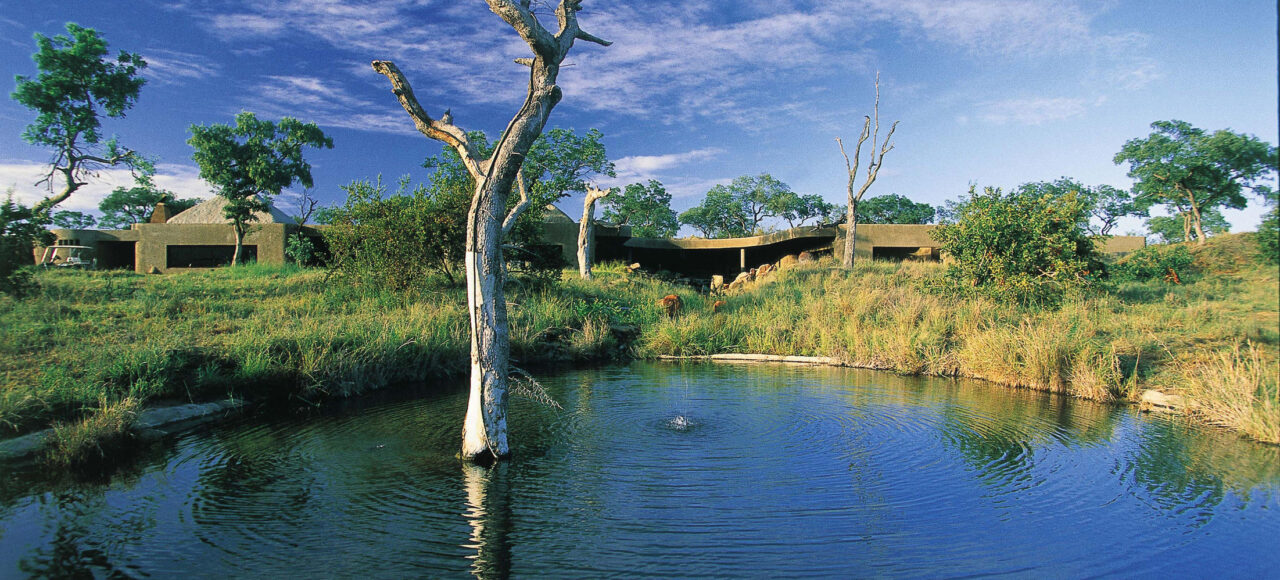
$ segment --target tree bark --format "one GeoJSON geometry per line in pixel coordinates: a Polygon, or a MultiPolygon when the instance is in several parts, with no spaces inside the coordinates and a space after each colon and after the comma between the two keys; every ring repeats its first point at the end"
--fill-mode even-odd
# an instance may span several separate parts
{"type": "Polygon", "coordinates": [[[373,61],[372,67],[391,81],[394,93],[421,133],[455,148],[477,185],[468,214],[465,262],[471,335],[471,388],[462,433],[462,459],[481,462],[506,457],[510,452],[506,422],[509,366],[509,332],[503,284],[505,276],[500,244],[520,213],[529,204],[521,171],[522,163],[562,94],[556,82],[561,63],[577,38],[607,46],[607,42],[580,30],[576,16],[583,0],[561,0],[555,12],[560,29],[554,36],[539,23],[527,0],[486,0],[491,10],[515,29],[531,48],[535,57],[516,60],[531,69],[526,100],[507,126],[489,159],[484,159],[451,118],[433,119],[418,102],[408,81],[391,61],[373,61]],[[513,185],[521,188],[522,201],[504,220],[503,212],[513,185]]]}
{"type": "Polygon", "coordinates": [[[592,266],[594,254],[594,209],[596,201],[608,196],[612,190],[601,190],[594,187],[588,187],[586,194],[577,245],[577,255],[581,279],[588,280],[592,279],[592,266]]]}

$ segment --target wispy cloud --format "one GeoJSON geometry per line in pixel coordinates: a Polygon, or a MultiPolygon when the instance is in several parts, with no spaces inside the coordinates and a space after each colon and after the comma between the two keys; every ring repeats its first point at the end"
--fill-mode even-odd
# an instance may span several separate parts
{"type": "Polygon", "coordinates": [[[163,84],[171,84],[189,80],[201,80],[221,76],[221,66],[204,56],[186,52],[153,48],[146,51],[143,56],[148,65],[143,74],[150,80],[163,84]]]}
{"type": "Polygon", "coordinates": [[[981,106],[981,118],[988,122],[1001,125],[1007,124],[1040,125],[1046,123],[1064,120],[1081,116],[1086,112],[1090,103],[1084,99],[1078,98],[1029,98],[1025,99],[1011,99],[988,103],[981,106]]]}
{"type": "Polygon", "coordinates": [[[254,110],[269,116],[290,116],[325,126],[401,134],[415,134],[416,130],[403,111],[392,104],[376,104],[353,95],[348,90],[334,82],[315,77],[273,75],[265,78],[263,83],[251,89],[247,104],[254,110]]]}

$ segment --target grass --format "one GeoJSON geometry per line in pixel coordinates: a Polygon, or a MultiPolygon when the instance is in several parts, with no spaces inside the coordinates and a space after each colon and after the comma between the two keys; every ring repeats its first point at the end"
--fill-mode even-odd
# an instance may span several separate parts
{"type": "Polygon", "coordinates": [[[1183,394],[1193,401],[1190,413],[1208,422],[1225,425],[1265,442],[1280,443],[1280,404],[1274,378],[1280,371],[1280,302],[1276,267],[1257,263],[1252,234],[1214,237],[1207,246],[1191,248],[1199,274],[1186,273],[1180,286],[1160,280],[1124,283],[1106,291],[1070,296],[1057,310],[1001,303],[984,298],[940,296],[928,291],[944,273],[943,265],[917,262],[859,262],[853,272],[844,272],[828,261],[791,268],[741,294],[729,296],[723,316],[698,306],[676,320],[663,320],[643,333],[640,345],[642,355],[690,355],[729,352],[835,356],[849,364],[910,374],[975,377],[1008,385],[1061,393],[1101,401],[1132,401],[1148,388],[1183,394]]]}
{"type": "MultiPolygon", "coordinates": [[[[629,272],[620,264],[597,265],[593,281],[581,281],[569,270],[556,285],[512,284],[508,292],[512,363],[525,369],[544,362],[725,353],[830,356],[854,365],[912,374],[975,377],[1009,385],[1104,401],[1133,401],[1148,387],[1185,395],[1195,418],[1235,429],[1263,442],[1280,443],[1280,394],[1276,384],[1280,355],[1280,303],[1276,268],[1255,263],[1252,235],[1217,236],[1205,248],[1192,248],[1200,274],[1188,272],[1179,286],[1160,281],[1122,283],[1102,292],[1068,297],[1058,309],[1045,309],[930,293],[944,269],[936,263],[862,261],[849,273],[826,261],[788,268],[732,296],[711,296],[629,272]],[[670,319],[659,311],[655,299],[673,293],[683,299],[683,314],[670,319]],[[714,313],[711,305],[722,298],[728,304],[714,313]]],[[[463,290],[435,281],[405,293],[351,286],[314,269],[254,265],[154,277],[118,272],[39,272],[39,293],[22,301],[0,296],[0,437],[57,424],[54,462],[73,463],[94,454],[92,441],[109,440],[141,407],[162,400],[242,399],[288,401],[307,406],[400,382],[459,375],[467,369],[469,347],[463,290]]]]}
{"type": "MultiPolygon", "coordinates": [[[[89,441],[106,432],[100,423],[128,401],[131,409],[162,400],[192,401],[231,398],[316,404],[327,398],[347,396],[399,382],[460,375],[468,368],[469,346],[464,290],[434,282],[410,292],[388,292],[376,288],[351,287],[316,270],[252,265],[155,277],[122,272],[38,272],[39,293],[22,301],[0,296],[0,437],[56,425],[62,431],[54,457],[80,458],[82,445],[68,430],[80,429],[89,441]]],[[[569,281],[542,289],[514,284],[508,293],[514,363],[526,367],[549,361],[587,360],[625,356],[612,327],[645,324],[659,315],[647,297],[668,291],[659,281],[629,276],[618,266],[602,268],[598,282],[569,281]]]]}

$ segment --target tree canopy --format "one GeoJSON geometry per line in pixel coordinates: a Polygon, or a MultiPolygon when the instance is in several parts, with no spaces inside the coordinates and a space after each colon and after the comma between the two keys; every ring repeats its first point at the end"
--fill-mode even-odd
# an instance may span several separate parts
{"type": "Polygon", "coordinates": [[[52,224],[60,228],[73,229],[86,229],[93,228],[97,222],[93,216],[82,212],[67,210],[60,210],[52,214],[52,224]]]}
{"type": "Polygon", "coordinates": [[[1060,194],[1042,192],[1037,184],[1026,184],[1006,194],[997,188],[987,188],[980,192],[970,189],[969,197],[955,206],[955,221],[933,230],[932,234],[952,258],[949,272],[952,279],[959,282],[956,289],[972,288],[996,297],[1031,302],[1055,302],[1068,288],[1088,286],[1102,269],[1093,240],[1088,238],[1085,226],[1089,217],[1087,202],[1073,189],[1060,194]]]}
{"type": "Polygon", "coordinates": [[[767,218],[781,217],[794,226],[812,217],[829,217],[834,209],[817,195],[801,196],[792,191],[788,185],[766,173],[753,176],[748,175],[736,178],[728,185],[717,185],[708,191],[703,203],[679,214],[679,222],[692,226],[708,238],[740,237],[760,234],[767,231],[764,223],[767,218]]]}
{"type": "Polygon", "coordinates": [[[127,229],[133,224],[147,222],[158,203],[165,203],[168,208],[176,213],[187,210],[201,201],[195,198],[177,199],[172,192],[156,188],[148,182],[144,181],[132,187],[117,187],[100,202],[98,208],[103,215],[98,224],[105,229],[127,229]]]}
{"type": "Polygon", "coordinates": [[[193,158],[200,168],[200,176],[216,188],[219,195],[228,200],[223,212],[232,222],[236,232],[235,262],[239,264],[246,224],[256,220],[255,213],[268,211],[270,207],[267,197],[278,194],[296,181],[307,187],[313,186],[309,163],[304,160],[302,150],[305,146],[332,148],[332,140],[313,123],[305,123],[289,117],[282,118],[279,123],[257,118],[252,112],[242,112],[236,116],[236,124],[192,125],[188,142],[194,149],[193,158]]]}
{"type": "Polygon", "coordinates": [[[651,180],[646,184],[630,184],[601,201],[604,208],[602,219],[607,222],[631,227],[633,237],[671,237],[675,235],[679,226],[676,213],[670,208],[671,196],[660,181],[651,180]]]}
{"type": "Polygon", "coordinates": [[[929,224],[935,219],[936,209],[929,204],[914,202],[903,196],[896,194],[888,194],[868,198],[857,205],[858,221],[862,223],[875,224],[929,224]]]}
{"type": "Polygon", "coordinates": [[[136,102],[141,88],[147,80],[138,75],[147,64],[139,55],[122,51],[113,59],[108,58],[107,44],[95,30],[67,22],[65,28],[69,34],[50,37],[35,33],[38,51],[32,56],[39,72],[35,78],[17,76],[17,88],[10,97],[38,114],[21,136],[29,143],[51,148],[54,152],[49,171],[41,183],[47,183],[54,194],[33,206],[34,213],[47,213],[86,183],[85,179],[97,168],[123,164],[145,174],[153,170],[150,162],[130,150],[122,148],[114,138],[103,141],[100,117],[121,118],[136,102]],[[55,179],[61,173],[61,186],[55,185],[55,179]]]}
{"type": "Polygon", "coordinates": [[[1265,197],[1271,190],[1269,186],[1259,182],[1277,171],[1277,148],[1255,137],[1221,129],[1210,134],[1183,121],[1156,121],[1151,125],[1154,130],[1148,137],[1127,141],[1114,159],[1116,164],[1129,163],[1128,175],[1135,179],[1134,189],[1142,206],[1163,205],[1172,213],[1187,222],[1186,230],[1203,244],[1205,237],[1205,210],[1227,208],[1240,209],[1248,205],[1244,193],[1247,188],[1265,197]]]}

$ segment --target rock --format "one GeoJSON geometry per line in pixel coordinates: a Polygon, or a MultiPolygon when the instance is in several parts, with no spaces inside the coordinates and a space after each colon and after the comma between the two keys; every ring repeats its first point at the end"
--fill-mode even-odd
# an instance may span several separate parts
{"type": "Polygon", "coordinates": [[[773,267],[767,263],[762,265],[756,269],[756,279],[766,276],[773,272],[773,267]]]}
{"type": "Polygon", "coordinates": [[[815,261],[814,257],[809,251],[805,251],[800,253],[797,259],[799,263],[803,264],[807,263],[811,263],[815,261]]]}
{"type": "Polygon", "coordinates": [[[794,266],[798,263],[798,257],[795,255],[786,255],[780,259],[777,265],[777,269],[780,270],[788,268],[794,266]]]}
{"type": "Polygon", "coordinates": [[[724,276],[722,275],[713,275],[711,279],[710,289],[713,293],[723,289],[725,285],[724,276]]]}
{"type": "Polygon", "coordinates": [[[629,265],[628,264],[627,269],[628,273],[634,273],[639,271],[641,267],[640,263],[633,263],[629,265]]]}
{"type": "Polygon", "coordinates": [[[1167,394],[1160,391],[1148,389],[1144,391],[1141,396],[1140,403],[1140,409],[1146,411],[1169,412],[1177,412],[1185,408],[1186,404],[1185,396],[1167,394]]]}
{"type": "Polygon", "coordinates": [[[664,297],[658,301],[658,304],[669,318],[673,318],[679,314],[682,308],[682,301],[679,296],[672,294],[664,297]]]}

